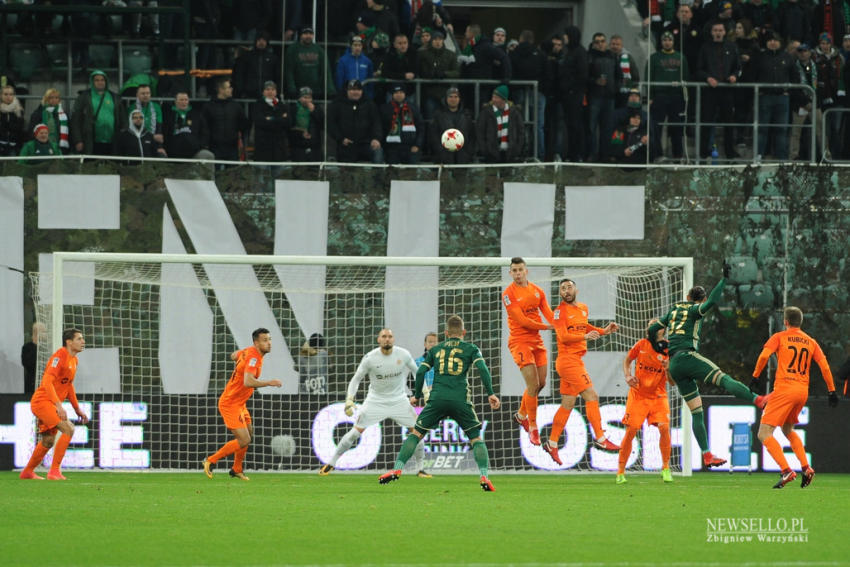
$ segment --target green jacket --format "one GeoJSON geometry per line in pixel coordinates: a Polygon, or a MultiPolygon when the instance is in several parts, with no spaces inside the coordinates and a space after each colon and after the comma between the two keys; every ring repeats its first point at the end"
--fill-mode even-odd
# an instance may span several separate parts
{"type": "Polygon", "coordinates": [[[306,45],[299,42],[286,50],[285,71],[286,93],[293,98],[297,97],[298,88],[307,86],[311,88],[315,97],[322,98],[325,91],[325,81],[327,81],[327,98],[334,96],[336,92],[325,52],[320,46],[314,43],[306,45]]]}
{"type": "MultiPolygon", "coordinates": [[[[83,145],[82,153],[89,154],[93,152],[95,137],[95,114],[98,110],[92,105],[93,77],[97,74],[107,76],[102,71],[94,70],[90,74],[90,88],[79,92],[73,108],[70,131],[72,151],[76,151],[76,145],[82,141],[83,145]]],[[[105,96],[99,112],[112,112],[114,122],[113,136],[127,126],[127,116],[119,97],[116,93],[110,91],[107,78],[105,96]]]]}

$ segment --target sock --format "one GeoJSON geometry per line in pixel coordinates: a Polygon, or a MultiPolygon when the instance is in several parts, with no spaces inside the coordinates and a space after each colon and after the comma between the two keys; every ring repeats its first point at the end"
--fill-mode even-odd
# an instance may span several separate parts
{"type": "Polygon", "coordinates": [[[70,435],[62,434],[56,442],[54,448],[54,453],[50,470],[58,472],[60,469],[63,458],[71,440],[70,435]]]}
{"type": "Polygon", "coordinates": [[[489,459],[487,447],[483,441],[479,440],[472,445],[474,458],[482,476],[488,476],[489,468],[489,459]]]}
{"type": "Polygon", "coordinates": [[[552,427],[549,439],[556,447],[560,437],[565,428],[568,421],[571,409],[567,409],[562,406],[558,408],[553,419],[552,427]]]}
{"type": "Polygon", "coordinates": [[[638,428],[628,427],[624,437],[620,445],[618,464],[618,474],[624,474],[626,465],[632,449],[632,441],[638,431],[638,428]]]}
{"type": "Polygon", "coordinates": [[[662,469],[669,469],[670,458],[671,454],[671,438],[669,426],[659,427],[660,434],[659,447],[662,458],[662,469]]]}
{"type": "Polygon", "coordinates": [[[206,458],[208,462],[215,463],[221,459],[230,455],[234,453],[240,449],[239,443],[235,438],[225,444],[214,454],[206,458]]]}
{"type": "Polygon", "coordinates": [[[536,428],[536,421],[538,405],[538,397],[534,396],[526,395],[526,405],[527,415],[529,422],[529,428],[536,428]]]}
{"type": "Polygon", "coordinates": [[[249,446],[245,446],[238,449],[235,453],[234,460],[233,469],[235,473],[243,473],[243,462],[249,446]]]}
{"type": "Polygon", "coordinates": [[[604,436],[604,432],[601,425],[601,417],[598,400],[594,401],[587,401],[585,405],[585,411],[589,422],[594,432],[594,439],[598,439],[604,436]]]}
{"type": "Polygon", "coordinates": [[[330,465],[335,467],[339,458],[355,444],[356,444],[362,434],[357,429],[353,428],[346,433],[337,446],[336,450],[331,458],[329,462],[330,465]]]}
{"type": "Polygon", "coordinates": [[[424,438],[419,440],[419,441],[414,450],[413,459],[416,471],[422,470],[424,461],[424,438]]]}
{"type": "Polygon", "coordinates": [[[776,439],[772,435],[762,442],[763,446],[767,449],[769,453],[779,466],[782,471],[788,470],[789,466],[781,447],[776,439]]]}
{"type": "Polygon", "coordinates": [[[421,439],[413,433],[410,433],[403,443],[396,461],[394,465],[394,470],[401,470],[414,453],[421,439]]]}
{"type": "Polygon", "coordinates": [[[753,403],[757,394],[752,393],[747,386],[725,374],[723,374],[719,380],[719,386],[737,398],[753,403]]]}
{"type": "Polygon", "coordinates": [[[809,467],[804,445],[800,437],[792,430],[786,436],[794,453],[800,462],[802,468],[805,469],[809,467]]]}
{"type": "Polygon", "coordinates": [[[701,405],[700,407],[692,411],[692,425],[693,433],[697,441],[702,453],[709,451],[703,409],[701,405]]]}
{"type": "Polygon", "coordinates": [[[522,418],[527,417],[527,405],[526,401],[527,397],[527,389],[523,391],[521,400],[521,404],[519,409],[517,413],[522,418]]]}
{"type": "Polygon", "coordinates": [[[24,470],[26,471],[33,472],[36,467],[42,462],[49,449],[39,442],[37,443],[32,455],[29,460],[24,470]]]}

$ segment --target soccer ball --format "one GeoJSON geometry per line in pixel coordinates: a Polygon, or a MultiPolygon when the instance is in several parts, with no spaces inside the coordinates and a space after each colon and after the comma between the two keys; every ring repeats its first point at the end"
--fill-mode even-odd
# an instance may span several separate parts
{"type": "Polygon", "coordinates": [[[279,456],[286,457],[290,457],[294,455],[296,451],[296,443],[294,439],[291,435],[284,434],[282,435],[277,435],[272,438],[270,443],[273,453],[279,456]]]}
{"type": "Polygon", "coordinates": [[[460,150],[463,146],[464,142],[464,137],[461,131],[453,128],[443,131],[441,138],[441,144],[446,150],[452,152],[460,150]]]}

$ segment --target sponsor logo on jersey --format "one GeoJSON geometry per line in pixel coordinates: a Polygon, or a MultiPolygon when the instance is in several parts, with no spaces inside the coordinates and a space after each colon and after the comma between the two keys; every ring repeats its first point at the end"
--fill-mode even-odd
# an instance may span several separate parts
{"type": "Polygon", "coordinates": [[[510,298],[506,295],[502,297],[504,298],[504,304],[507,306],[511,305],[511,303],[510,298]]]}
{"type": "Polygon", "coordinates": [[[51,366],[54,368],[58,367],[59,361],[60,361],[59,357],[55,357],[52,361],[51,366]]]}
{"type": "Polygon", "coordinates": [[[249,366],[256,366],[258,359],[255,357],[253,357],[249,360],[248,365],[249,366]]]}

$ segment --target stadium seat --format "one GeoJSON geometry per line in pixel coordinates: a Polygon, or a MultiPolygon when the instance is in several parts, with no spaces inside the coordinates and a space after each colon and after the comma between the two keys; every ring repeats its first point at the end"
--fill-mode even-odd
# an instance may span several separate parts
{"type": "Polygon", "coordinates": [[[731,267],[730,275],[728,279],[728,283],[739,284],[747,284],[755,282],[758,276],[758,267],[755,258],[751,256],[733,256],[726,259],[727,262],[731,267]]]}
{"type": "Polygon", "coordinates": [[[52,71],[56,72],[63,71],[67,71],[68,65],[68,56],[69,52],[67,43],[47,43],[45,47],[48,62],[52,71]]]}
{"type": "Polygon", "coordinates": [[[38,70],[44,66],[44,53],[39,45],[26,45],[12,45],[9,54],[10,66],[14,70],[17,77],[21,80],[29,80],[38,70]]]}
{"type": "Polygon", "coordinates": [[[115,54],[116,50],[114,45],[110,44],[90,44],[88,47],[88,54],[91,67],[95,69],[106,70],[104,69],[114,67],[115,54]]]}
{"type": "Polygon", "coordinates": [[[774,295],[772,289],[764,284],[759,283],[751,285],[741,285],[738,289],[740,297],[741,306],[745,308],[756,309],[772,309],[774,306],[774,295]]]}
{"type": "Polygon", "coordinates": [[[152,56],[148,50],[144,47],[132,46],[134,47],[125,47],[123,51],[123,68],[124,76],[130,76],[143,73],[150,73],[153,66],[153,61],[152,56]]]}

